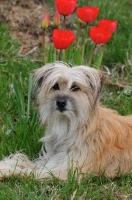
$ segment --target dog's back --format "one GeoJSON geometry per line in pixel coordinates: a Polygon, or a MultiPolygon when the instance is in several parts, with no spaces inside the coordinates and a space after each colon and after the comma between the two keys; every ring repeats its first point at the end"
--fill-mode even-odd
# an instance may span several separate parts
{"type": "Polygon", "coordinates": [[[122,173],[126,173],[132,171],[132,115],[128,116],[121,116],[115,111],[107,108],[101,107],[99,109],[99,115],[97,125],[97,131],[95,137],[95,143],[94,143],[97,153],[94,159],[95,160],[94,165],[94,170],[92,171],[96,171],[98,175],[101,172],[105,172],[106,176],[112,177],[118,174],[118,172],[122,173]]]}

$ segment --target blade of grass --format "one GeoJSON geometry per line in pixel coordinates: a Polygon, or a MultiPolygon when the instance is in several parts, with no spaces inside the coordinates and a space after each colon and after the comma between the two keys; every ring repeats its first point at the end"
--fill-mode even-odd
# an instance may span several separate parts
{"type": "Polygon", "coordinates": [[[9,123],[13,132],[15,132],[15,129],[12,121],[10,117],[9,113],[2,102],[0,101],[1,104],[5,115],[6,116],[9,123]]]}
{"type": "Polygon", "coordinates": [[[27,114],[27,122],[28,122],[30,110],[31,96],[32,86],[33,74],[30,74],[29,76],[28,89],[28,99],[27,112],[26,116],[27,114]]]}

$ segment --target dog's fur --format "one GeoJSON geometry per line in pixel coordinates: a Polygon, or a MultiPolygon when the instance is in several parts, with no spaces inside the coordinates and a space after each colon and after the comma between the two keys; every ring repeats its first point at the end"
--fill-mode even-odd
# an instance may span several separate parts
{"type": "Polygon", "coordinates": [[[72,165],[74,167],[79,169],[82,174],[86,172],[98,175],[102,173],[109,177],[113,177],[119,174],[117,172],[123,173],[132,172],[132,116],[120,116],[114,111],[101,106],[99,102],[103,78],[101,72],[95,69],[85,66],[79,66],[70,68],[66,64],[59,62],[47,64],[47,65],[35,71],[35,81],[38,93],[39,110],[41,122],[46,125],[46,130],[45,135],[41,140],[44,144],[41,154],[38,159],[32,162],[24,155],[20,153],[17,153],[6,158],[0,162],[0,176],[1,180],[5,176],[15,175],[28,176],[33,173],[36,179],[43,179],[46,177],[52,177],[52,174],[63,180],[67,180],[67,174],[68,166],[72,165]]]}

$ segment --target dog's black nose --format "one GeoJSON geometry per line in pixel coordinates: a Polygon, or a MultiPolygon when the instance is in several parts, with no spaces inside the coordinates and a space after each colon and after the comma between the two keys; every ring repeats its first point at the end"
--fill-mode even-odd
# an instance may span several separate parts
{"type": "Polygon", "coordinates": [[[61,98],[57,100],[56,103],[57,107],[61,112],[65,110],[66,106],[66,99],[65,98],[61,98]]]}

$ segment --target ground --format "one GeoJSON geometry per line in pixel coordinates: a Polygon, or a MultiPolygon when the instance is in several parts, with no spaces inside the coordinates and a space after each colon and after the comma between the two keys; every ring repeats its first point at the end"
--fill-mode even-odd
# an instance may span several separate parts
{"type": "MultiPolygon", "coordinates": [[[[0,23],[4,23],[8,24],[10,28],[9,29],[11,35],[19,40],[21,45],[19,52],[19,55],[29,55],[33,58],[37,58],[40,52],[40,50],[42,46],[42,34],[43,32],[41,27],[41,23],[43,16],[45,12],[49,12],[51,17],[53,17],[53,12],[51,8],[49,9],[46,4],[45,1],[41,0],[2,0],[4,1],[0,1],[0,23]]],[[[50,28],[49,28],[47,33],[46,34],[46,39],[47,45],[50,40],[51,31],[53,27],[52,20],[50,23],[50,28]]]]}

